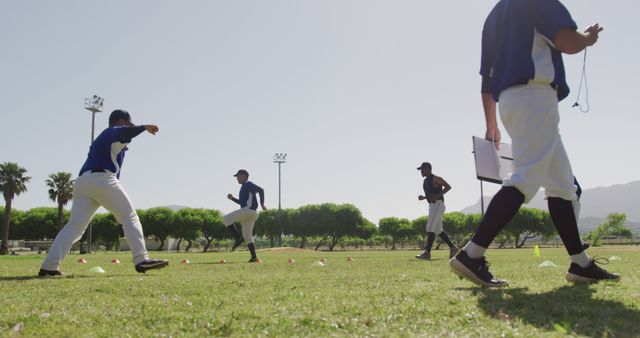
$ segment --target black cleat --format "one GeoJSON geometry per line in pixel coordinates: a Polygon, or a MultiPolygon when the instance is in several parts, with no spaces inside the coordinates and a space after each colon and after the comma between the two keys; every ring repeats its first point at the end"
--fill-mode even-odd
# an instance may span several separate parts
{"type": "Polygon", "coordinates": [[[578,283],[587,283],[603,281],[620,281],[620,276],[616,273],[610,273],[596,265],[596,262],[601,263],[608,264],[608,260],[605,258],[596,259],[594,258],[586,268],[583,268],[579,265],[575,263],[571,263],[570,267],[564,278],[569,282],[578,283]]]}
{"type": "Polygon", "coordinates": [[[38,277],[51,277],[60,276],[64,276],[67,275],[59,270],[50,270],[40,269],[38,275],[38,277]]]}
{"type": "Polygon", "coordinates": [[[232,247],[231,251],[235,251],[235,249],[241,245],[244,241],[244,239],[242,238],[236,238],[236,239],[232,247]]]}
{"type": "Polygon", "coordinates": [[[136,265],[135,266],[135,270],[140,273],[144,273],[149,270],[158,269],[164,268],[164,267],[168,266],[169,262],[168,260],[160,259],[148,259],[136,265]]]}
{"type": "Polygon", "coordinates": [[[484,257],[473,259],[468,256],[464,250],[462,250],[450,260],[450,266],[452,271],[461,278],[464,278],[482,287],[501,287],[509,285],[507,281],[495,278],[489,271],[489,264],[484,257]]]}
{"type": "Polygon", "coordinates": [[[414,256],[418,259],[426,260],[430,260],[431,259],[431,255],[430,252],[425,252],[420,255],[418,255],[414,256]]]}

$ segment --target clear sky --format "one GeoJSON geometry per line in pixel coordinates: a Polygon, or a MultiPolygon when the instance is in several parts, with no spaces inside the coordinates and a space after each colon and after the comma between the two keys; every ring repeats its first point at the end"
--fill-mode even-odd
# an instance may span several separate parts
{"type": "MultiPolygon", "coordinates": [[[[105,98],[105,113],[96,114],[97,133],[106,127],[108,112],[117,108],[128,109],[136,123],[156,123],[160,128],[158,135],[142,134],[131,143],[121,178],[137,208],[146,208],[173,204],[231,211],[236,205],[226,199],[226,193],[237,193],[239,187],[232,175],[239,168],[247,168],[254,182],[267,190],[267,206],[277,207],[277,166],[272,161],[274,152],[288,153],[288,162],[282,166],[282,202],[284,208],[324,202],[353,203],[372,221],[389,216],[416,218],[427,213],[426,204],[417,200],[422,180],[416,168],[421,161],[431,161],[436,174],[443,177],[454,187],[446,197],[448,211],[459,210],[478,201],[479,193],[471,150],[471,136],[484,134],[484,119],[480,101],[479,53],[482,22],[496,1],[482,0],[450,1],[395,0],[237,1],[18,1],[0,0],[0,162],[18,162],[32,177],[28,192],[16,198],[14,206],[19,209],[55,205],[48,198],[44,182],[49,174],[59,171],[79,172],[90,142],[91,113],[83,109],[83,98],[97,94],[105,98]]],[[[636,22],[640,6],[637,1],[564,0],[580,28],[598,21],[605,29],[598,44],[589,50],[587,64],[591,112],[584,114],[571,107],[576,97],[583,55],[564,56],[572,93],[561,105],[561,132],[575,171],[585,189],[640,180],[638,148],[640,142],[638,105],[639,53],[636,22]]],[[[486,193],[494,193],[497,186],[488,184],[486,193]]]]}

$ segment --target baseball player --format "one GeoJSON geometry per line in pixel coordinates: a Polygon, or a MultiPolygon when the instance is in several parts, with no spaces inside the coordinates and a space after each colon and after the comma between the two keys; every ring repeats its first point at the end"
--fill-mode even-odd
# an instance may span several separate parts
{"type": "Polygon", "coordinates": [[[499,102],[500,117],[512,140],[513,162],[513,172],[493,198],[481,223],[471,240],[450,262],[452,270],[461,277],[484,287],[495,287],[507,285],[506,281],[494,277],[489,271],[489,265],[485,258],[485,250],[516,213],[522,204],[531,200],[541,186],[545,188],[550,215],[570,257],[571,263],[565,278],[570,282],[591,282],[603,280],[619,280],[619,275],[608,272],[597,265],[585,252],[580,238],[572,202],[577,199],[574,178],[569,160],[559,133],[559,121],[558,102],[568,95],[569,89],[565,79],[562,53],[575,54],[595,44],[602,29],[598,24],[588,27],[584,32],[579,32],[567,9],[557,0],[499,0],[486,19],[482,34],[481,68],[482,82],[482,100],[487,127],[485,138],[494,141],[499,147],[500,135],[496,119],[496,102],[499,102]]]}
{"type": "Polygon", "coordinates": [[[114,110],[109,117],[109,128],[105,129],[95,140],[90,147],[87,159],[81,169],[78,177],[75,181],[73,187],[73,202],[69,221],[57,235],[47,256],[42,265],[38,275],[42,277],[64,275],[59,268],[62,261],[69,252],[73,243],[80,239],[96,210],[101,206],[109,210],[123,227],[125,237],[131,249],[136,272],[143,273],[149,270],[162,268],[168,266],[168,261],[161,259],[150,259],[146,250],[143,230],[135,209],[127,193],[121,184],[119,178],[127,146],[134,138],[145,130],[154,135],[159,131],[158,127],[154,125],[147,125],[135,126],[131,121],[130,113],[123,110],[114,110]]]}
{"type": "Polygon", "coordinates": [[[449,258],[453,257],[459,250],[450,240],[447,234],[443,230],[443,226],[442,219],[445,211],[445,207],[443,195],[451,189],[451,186],[442,178],[433,174],[431,164],[427,162],[423,162],[417,169],[421,171],[422,178],[424,176],[423,185],[425,195],[418,196],[419,201],[426,200],[429,205],[429,211],[428,220],[426,225],[427,237],[427,243],[425,252],[415,258],[427,260],[431,258],[431,251],[436,235],[449,246],[450,250],[449,258]]]}
{"type": "Polygon", "coordinates": [[[264,201],[264,190],[249,180],[248,182],[249,174],[245,169],[241,169],[234,175],[241,186],[238,198],[235,198],[232,194],[228,194],[227,198],[240,205],[240,209],[234,211],[224,216],[223,220],[224,224],[236,239],[232,249],[233,251],[245,240],[251,255],[249,262],[258,262],[253,236],[253,231],[254,225],[258,217],[258,213],[257,208],[258,206],[256,194],[260,196],[260,204],[263,210],[267,210],[264,201]],[[235,224],[237,222],[241,224],[242,232],[242,237],[235,224]]]}

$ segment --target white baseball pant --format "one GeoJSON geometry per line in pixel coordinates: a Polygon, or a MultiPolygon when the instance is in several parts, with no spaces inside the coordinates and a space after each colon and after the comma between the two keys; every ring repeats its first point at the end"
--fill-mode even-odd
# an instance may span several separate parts
{"type": "Polygon", "coordinates": [[[132,252],[134,264],[139,264],[149,257],[145,245],[143,230],[137,214],[126,192],[115,174],[109,172],[103,173],[96,173],[86,172],[76,179],[73,186],[73,198],[69,221],[57,235],[47,256],[42,265],[42,269],[49,270],[57,270],[65,256],[69,253],[72,245],[81,238],[94,214],[101,205],[113,214],[117,221],[122,225],[125,237],[132,252]]]}
{"type": "Polygon", "coordinates": [[[514,186],[525,196],[525,204],[532,199],[541,186],[545,188],[546,197],[557,197],[567,200],[573,201],[577,199],[576,188],[570,163],[559,133],[559,116],[556,92],[549,84],[529,84],[521,86],[514,86],[502,92],[499,98],[499,108],[501,120],[512,140],[513,162],[513,171],[507,179],[503,182],[503,186],[514,186]]]}
{"type": "Polygon", "coordinates": [[[258,212],[248,207],[246,207],[234,211],[224,216],[223,220],[224,226],[229,226],[237,222],[241,224],[243,238],[247,244],[254,242],[253,235],[253,230],[255,223],[258,218],[258,212]]]}
{"type": "Polygon", "coordinates": [[[429,203],[429,214],[426,229],[427,232],[432,232],[438,235],[443,231],[443,224],[442,220],[445,212],[445,205],[443,200],[439,200],[433,203],[429,203]]]}

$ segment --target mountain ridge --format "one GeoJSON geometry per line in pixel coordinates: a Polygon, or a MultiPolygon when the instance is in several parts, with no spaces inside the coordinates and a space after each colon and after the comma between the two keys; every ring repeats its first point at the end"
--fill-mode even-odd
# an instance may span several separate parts
{"type": "MultiPolygon", "coordinates": [[[[579,225],[581,232],[587,232],[592,230],[605,221],[608,214],[613,213],[624,213],[627,217],[627,225],[636,233],[640,232],[640,209],[637,204],[640,199],[640,180],[620,184],[616,184],[609,186],[584,189],[581,198],[581,208],[579,220],[579,225]]],[[[547,204],[544,198],[544,192],[539,191],[536,195],[525,207],[547,210],[547,204]]],[[[480,213],[480,198],[474,205],[463,208],[460,212],[467,214],[474,213],[480,213]]],[[[484,196],[485,209],[493,196],[484,196]]]]}

